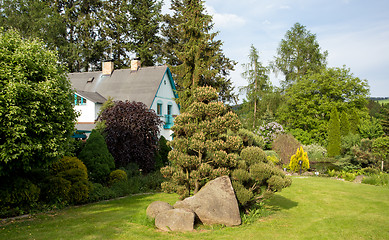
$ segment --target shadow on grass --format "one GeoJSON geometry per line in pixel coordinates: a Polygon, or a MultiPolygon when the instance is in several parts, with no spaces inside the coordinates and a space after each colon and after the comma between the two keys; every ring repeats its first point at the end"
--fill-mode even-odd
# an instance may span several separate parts
{"type": "Polygon", "coordinates": [[[272,210],[275,211],[279,211],[283,209],[290,209],[294,207],[298,206],[298,202],[293,201],[282,196],[278,195],[274,195],[267,203],[266,205],[272,210]]]}

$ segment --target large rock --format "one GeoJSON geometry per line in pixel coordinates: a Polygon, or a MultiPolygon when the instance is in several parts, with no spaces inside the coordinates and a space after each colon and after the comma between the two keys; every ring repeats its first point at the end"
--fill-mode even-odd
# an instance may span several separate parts
{"type": "Polygon", "coordinates": [[[222,224],[229,226],[240,225],[241,221],[238,204],[231,182],[228,176],[223,176],[209,182],[205,186],[201,188],[199,192],[193,196],[178,202],[174,205],[174,208],[190,209],[195,212],[198,217],[203,224],[222,224]]]}
{"type": "Polygon", "coordinates": [[[165,231],[192,231],[194,228],[194,224],[195,216],[194,212],[188,209],[172,209],[160,213],[156,216],[155,221],[155,226],[159,229],[165,231]]]}
{"type": "Polygon", "coordinates": [[[174,209],[173,208],[173,206],[172,206],[168,203],[160,201],[156,201],[152,203],[151,203],[146,210],[146,214],[149,218],[154,219],[159,213],[164,212],[168,210],[174,209]]]}

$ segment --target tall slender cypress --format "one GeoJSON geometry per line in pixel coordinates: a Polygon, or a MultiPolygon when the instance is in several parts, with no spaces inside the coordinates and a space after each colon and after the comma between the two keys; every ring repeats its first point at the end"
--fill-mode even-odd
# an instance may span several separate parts
{"type": "Polygon", "coordinates": [[[333,108],[330,115],[330,119],[328,125],[328,139],[327,152],[328,156],[332,157],[340,155],[341,147],[341,142],[340,125],[339,114],[335,106],[333,108]]]}

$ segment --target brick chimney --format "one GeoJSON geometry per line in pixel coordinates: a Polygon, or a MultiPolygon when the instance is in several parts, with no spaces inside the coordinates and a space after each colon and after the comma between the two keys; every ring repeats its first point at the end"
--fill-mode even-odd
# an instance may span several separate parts
{"type": "Polygon", "coordinates": [[[136,58],[132,60],[131,61],[131,71],[136,71],[141,67],[141,63],[140,58],[136,58]]]}
{"type": "Polygon", "coordinates": [[[105,75],[111,75],[114,69],[114,64],[113,60],[106,60],[102,62],[102,74],[105,75]]]}

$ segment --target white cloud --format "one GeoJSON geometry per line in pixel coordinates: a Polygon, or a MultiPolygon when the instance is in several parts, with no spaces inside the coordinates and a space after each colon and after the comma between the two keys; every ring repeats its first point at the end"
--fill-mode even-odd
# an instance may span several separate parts
{"type": "Polygon", "coordinates": [[[235,14],[225,13],[218,13],[212,6],[205,4],[206,9],[208,13],[209,14],[213,16],[213,21],[217,29],[224,29],[231,28],[231,29],[245,25],[246,21],[245,19],[235,14]]]}

